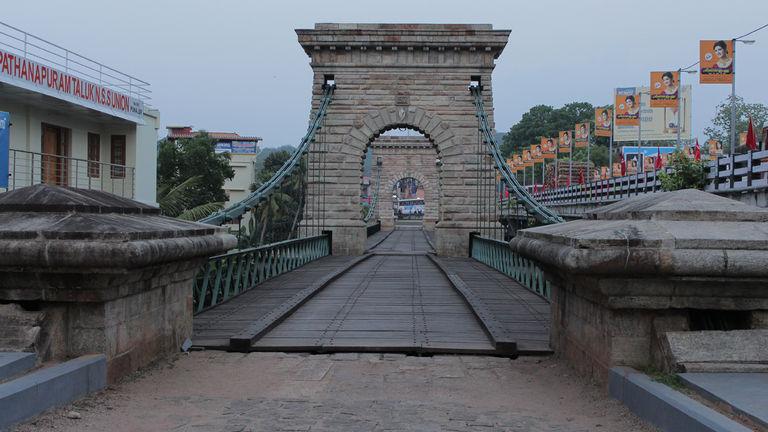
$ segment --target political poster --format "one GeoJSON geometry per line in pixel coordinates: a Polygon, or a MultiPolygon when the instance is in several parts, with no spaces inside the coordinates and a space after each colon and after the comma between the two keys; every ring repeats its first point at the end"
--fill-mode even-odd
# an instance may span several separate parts
{"type": "Polygon", "coordinates": [[[606,137],[610,137],[612,134],[612,130],[613,112],[611,109],[603,108],[595,108],[595,136],[606,137]]]}
{"type": "Polygon", "coordinates": [[[638,89],[635,87],[628,87],[624,88],[617,88],[615,91],[615,122],[616,126],[638,126],[640,121],[640,95],[638,89]]]}
{"type": "Polygon", "coordinates": [[[734,75],[734,61],[733,40],[700,40],[700,66],[699,75],[701,84],[729,84],[733,83],[734,75]]]}
{"type": "Polygon", "coordinates": [[[653,108],[678,108],[679,82],[679,71],[657,71],[650,73],[650,106],[653,108]]]}
{"type": "Polygon", "coordinates": [[[572,137],[572,131],[560,131],[558,139],[558,149],[559,153],[571,153],[572,137]]]}
{"type": "Polygon", "coordinates": [[[575,148],[585,148],[589,145],[590,125],[587,121],[587,123],[577,123],[575,126],[575,148]]]}

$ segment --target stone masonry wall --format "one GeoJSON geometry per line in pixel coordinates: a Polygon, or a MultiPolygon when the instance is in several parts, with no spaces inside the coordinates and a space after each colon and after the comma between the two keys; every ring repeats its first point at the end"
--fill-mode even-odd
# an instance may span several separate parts
{"type": "MultiPolygon", "coordinates": [[[[332,75],[336,88],[319,141],[328,146],[328,174],[326,178],[327,228],[334,231],[334,254],[360,254],[364,248],[364,225],[359,216],[359,195],[362,173],[361,161],[368,146],[380,134],[392,128],[409,127],[422,133],[433,143],[443,163],[439,212],[436,230],[436,245],[438,254],[460,256],[467,254],[469,233],[476,224],[478,162],[478,122],[472,97],[467,87],[472,76],[479,76],[484,87],[484,101],[489,118],[493,122],[493,108],[491,78],[495,60],[506,43],[509,32],[490,30],[490,26],[397,26],[334,25],[320,25],[314,30],[297,30],[300,42],[309,56],[314,73],[312,112],[317,109],[322,97],[324,81],[332,75]]],[[[483,175],[494,176],[490,170],[484,170],[483,175]]]]}
{"type": "MultiPolygon", "coordinates": [[[[437,151],[425,137],[393,137],[387,136],[378,138],[372,142],[374,166],[379,157],[382,159],[381,174],[381,184],[379,189],[378,214],[384,229],[391,229],[394,225],[391,194],[398,180],[410,177],[417,179],[424,189],[425,197],[425,202],[423,224],[425,229],[433,230],[437,221],[440,197],[438,168],[436,165],[437,151]]],[[[372,187],[377,187],[374,183],[377,176],[374,170],[372,174],[372,187]]]]}

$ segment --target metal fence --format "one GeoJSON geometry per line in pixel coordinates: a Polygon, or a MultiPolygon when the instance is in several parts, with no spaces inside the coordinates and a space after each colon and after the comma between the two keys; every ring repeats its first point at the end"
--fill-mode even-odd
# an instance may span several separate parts
{"type": "Polygon", "coordinates": [[[9,169],[8,190],[44,183],[55,185],[106,191],[127,198],[134,198],[135,189],[135,169],[132,167],[48,154],[11,149],[9,153],[9,169]]]}
{"type": "Polygon", "coordinates": [[[83,79],[140,100],[146,103],[150,98],[151,91],[149,83],[122,72],[31,34],[10,25],[0,22],[0,48],[26,59],[46,64],[83,79]]]}
{"type": "Polygon", "coordinates": [[[234,251],[209,258],[208,262],[203,266],[196,277],[193,290],[195,314],[215,306],[269,279],[291,271],[308,263],[331,253],[331,235],[326,233],[322,235],[285,241],[254,248],[234,251]]]}
{"type": "MultiPolygon", "coordinates": [[[[614,202],[632,196],[660,191],[662,186],[659,177],[660,171],[648,171],[635,174],[560,188],[543,191],[535,192],[534,197],[545,205],[614,202]]],[[[768,188],[768,150],[763,150],[732,156],[723,156],[709,163],[709,168],[706,178],[705,190],[709,192],[740,192],[768,188]]],[[[671,172],[671,168],[665,168],[664,171],[671,172]]]]}
{"type": "Polygon", "coordinates": [[[514,252],[506,242],[480,236],[472,234],[470,240],[470,256],[475,259],[509,276],[528,289],[551,301],[551,286],[540,267],[533,261],[514,252]]]}

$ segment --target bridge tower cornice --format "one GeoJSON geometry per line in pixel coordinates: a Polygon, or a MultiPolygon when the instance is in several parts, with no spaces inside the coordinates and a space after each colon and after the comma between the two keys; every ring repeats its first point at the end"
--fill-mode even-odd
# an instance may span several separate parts
{"type": "Polygon", "coordinates": [[[478,63],[491,68],[506,46],[511,30],[494,30],[490,24],[354,24],[322,23],[315,25],[315,29],[296,29],[299,41],[304,50],[312,59],[313,65],[358,65],[362,62],[368,65],[403,66],[417,67],[423,65],[447,64],[453,67],[464,65],[477,67],[478,63]]]}

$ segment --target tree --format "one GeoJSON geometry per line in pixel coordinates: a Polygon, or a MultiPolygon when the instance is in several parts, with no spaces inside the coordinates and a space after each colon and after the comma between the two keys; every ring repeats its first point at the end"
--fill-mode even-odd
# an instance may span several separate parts
{"type": "MultiPolygon", "coordinates": [[[[736,121],[736,129],[737,133],[746,132],[749,117],[752,117],[755,130],[759,131],[768,121],[768,107],[760,103],[745,103],[742,97],[737,96],[735,101],[736,121]]],[[[726,152],[730,151],[730,130],[731,120],[730,97],[717,105],[717,114],[712,120],[712,125],[704,128],[704,134],[711,139],[717,140],[723,143],[723,147],[726,152]]]]}
{"type": "Polygon", "coordinates": [[[546,105],[538,105],[531,108],[528,112],[524,114],[519,122],[510,128],[509,132],[504,137],[501,147],[502,153],[507,156],[520,150],[524,147],[534,143],[538,143],[540,136],[555,137],[559,131],[573,130],[576,123],[591,121],[594,117],[594,106],[587,102],[573,102],[556,109],[546,105]]]}
{"type": "Polygon", "coordinates": [[[660,171],[659,176],[663,190],[670,191],[692,188],[699,189],[704,189],[706,178],[707,163],[703,161],[696,161],[686,156],[682,151],[679,150],[670,155],[668,165],[671,169],[670,173],[660,171]]]}
{"type": "Polygon", "coordinates": [[[158,144],[158,195],[162,192],[167,192],[176,188],[195,177],[200,177],[197,181],[188,184],[182,189],[187,196],[183,199],[186,210],[210,203],[224,202],[228,199],[223,189],[225,180],[234,178],[234,171],[230,166],[228,153],[217,154],[214,150],[215,142],[204,133],[194,138],[171,141],[163,138],[158,144]]]}

